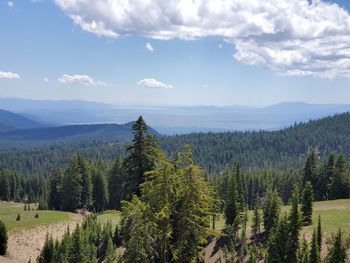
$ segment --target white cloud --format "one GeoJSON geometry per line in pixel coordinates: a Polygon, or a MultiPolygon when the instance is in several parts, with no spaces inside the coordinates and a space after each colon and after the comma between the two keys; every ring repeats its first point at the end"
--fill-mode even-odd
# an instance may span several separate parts
{"type": "Polygon", "coordinates": [[[29,0],[33,3],[37,3],[42,2],[42,0],[29,0]]]}
{"type": "Polygon", "coordinates": [[[105,86],[110,85],[105,82],[95,80],[91,77],[87,75],[75,75],[63,74],[59,79],[58,77],[58,82],[65,84],[77,84],[87,86],[97,86],[97,85],[101,86],[105,86]]]}
{"type": "Polygon", "coordinates": [[[115,38],[119,36],[138,35],[152,39],[162,39],[167,40],[175,38],[190,40],[206,37],[218,37],[232,44],[235,49],[234,58],[243,63],[265,67],[287,75],[306,75],[323,78],[350,77],[350,16],[348,12],[336,4],[316,0],[311,3],[307,0],[251,0],[247,1],[237,0],[154,0],[150,1],[138,0],[129,1],[121,0],[55,0],[58,6],[78,25],[84,30],[102,36],[115,38]]]}
{"type": "Polygon", "coordinates": [[[43,80],[44,82],[48,83],[49,81],[49,79],[45,77],[43,80]]]}
{"type": "Polygon", "coordinates": [[[154,52],[155,50],[153,46],[148,42],[145,44],[145,49],[149,51],[150,52],[154,52]]]}
{"type": "Polygon", "coordinates": [[[0,71],[0,79],[20,79],[20,75],[16,73],[8,72],[0,71]]]}
{"type": "Polygon", "coordinates": [[[10,8],[14,7],[14,2],[10,1],[8,1],[7,4],[10,8]]]}
{"type": "Polygon", "coordinates": [[[223,46],[222,44],[219,44],[218,47],[219,48],[221,49],[223,46]]]}
{"type": "Polygon", "coordinates": [[[155,79],[151,78],[152,79],[143,79],[137,82],[137,85],[144,87],[150,88],[154,88],[165,89],[173,88],[173,86],[169,84],[163,83],[155,79]]]}

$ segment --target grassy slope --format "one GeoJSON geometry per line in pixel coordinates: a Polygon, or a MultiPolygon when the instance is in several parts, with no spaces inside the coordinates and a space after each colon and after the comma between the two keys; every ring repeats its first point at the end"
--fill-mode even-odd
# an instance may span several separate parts
{"type": "MultiPolygon", "coordinates": [[[[325,236],[329,236],[334,233],[340,228],[348,235],[350,235],[350,199],[344,199],[340,200],[334,200],[330,201],[314,202],[313,219],[313,226],[303,227],[302,233],[312,234],[313,229],[317,227],[318,220],[318,216],[321,216],[322,229],[325,236]]],[[[216,222],[216,227],[218,230],[223,229],[225,225],[225,221],[224,216],[220,216],[220,219],[216,222]]],[[[252,216],[252,211],[249,211],[248,216],[249,221],[248,224],[249,228],[248,231],[250,231],[252,216]]],[[[282,210],[288,212],[289,212],[291,206],[284,206],[282,210]]]]}
{"type": "MultiPolygon", "coordinates": [[[[58,223],[63,221],[67,221],[71,219],[70,213],[66,212],[40,210],[42,211],[33,210],[35,211],[24,211],[24,205],[19,203],[9,202],[0,202],[0,220],[5,223],[9,231],[25,228],[30,228],[35,227],[41,225],[46,225],[58,223]],[[20,213],[21,219],[20,221],[16,221],[17,213],[20,213]],[[39,218],[34,218],[36,213],[39,213],[39,218]]],[[[34,204],[30,206],[34,209],[34,204]]]]}

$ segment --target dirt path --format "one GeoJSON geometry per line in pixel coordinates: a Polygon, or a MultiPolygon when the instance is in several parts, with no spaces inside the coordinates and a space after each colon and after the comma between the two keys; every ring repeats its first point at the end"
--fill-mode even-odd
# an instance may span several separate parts
{"type": "Polygon", "coordinates": [[[44,225],[33,228],[28,229],[18,230],[9,233],[8,250],[8,254],[4,257],[0,256],[0,263],[26,263],[30,260],[34,263],[42,248],[44,244],[46,235],[48,233],[53,236],[54,239],[61,239],[68,226],[72,230],[74,229],[77,223],[82,221],[83,215],[73,214],[71,216],[71,220],[51,225],[44,225]]]}

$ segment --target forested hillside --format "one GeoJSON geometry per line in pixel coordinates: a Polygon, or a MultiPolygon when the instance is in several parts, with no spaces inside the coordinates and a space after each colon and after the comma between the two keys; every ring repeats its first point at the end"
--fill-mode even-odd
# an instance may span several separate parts
{"type": "Polygon", "coordinates": [[[252,132],[203,133],[195,133],[187,135],[170,136],[161,138],[162,147],[169,155],[173,152],[178,151],[186,144],[190,144],[193,149],[194,159],[201,165],[211,172],[218,171],[226,165],[239,161],[243,168],[280,167],[280,168],[293,167],[299,167],[310,149],[314,148],[318,151],[318,156],[322,158],[333,152],[343,152],[348,158],[350,155],[350,113],[346,113],[311,121],[307,123],[297,124],[291,127],[278,131],[270,132],[266,131],[252,132]]]}
{"type": "MultiPolygon", "coordinates": [[[[331,153],[342,153],[350,159],[350,113],[345,113],[302,124],[298,124],[280,131],[270,132],[266,131],[254,132],[201,133],[195,133],[187,135],[169,136],[158,136],[161,146],[170,157],[175,151],[182,151],[185,144],[190,144],[193,149],[193,156],[195,161],[210,173],[222,171],[226,165],[232,165],[237,161],[241,162],[242,169],[269,168],[300,168],[309,150],[315,147],[318,158],[323,159],[331,153]]],[[[132,136],[131,129],[131,124],[122,125],[70,126],[65,127],[29,130],[25,137],[37,138],[34,140],[17,140],[15,145],[13,140],[2,140],[3,147],[0,151],[0,166],[25,173],[48,175],[55,164],[66,168],[71,155],[78,154],[93,160],[113,161],[116,157],[125,153],[125,145],[130,142],[132,136]],[[40,132],[44,133],[45,140],[40,140],[40,132]],[[52,138],[61,138],[60,140],[52,138]]],[[[18,131],[12,136],[20,138],[22,131],[18,131]]],[[[151,129],[150,133],[157,133],[151,129]]]]}

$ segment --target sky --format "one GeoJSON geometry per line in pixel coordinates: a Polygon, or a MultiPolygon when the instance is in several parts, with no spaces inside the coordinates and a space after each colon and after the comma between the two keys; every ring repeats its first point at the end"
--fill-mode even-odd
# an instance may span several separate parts
{"type": "Polygon", "coordinates": [[[159,106],[232,105],[264,106],[286,101],[302,101],[312,103],[350,103],[350,1],[346,0],[332,2],[299,0],[191,0],[130,0],[0,0],[0,97],[14,97],[32,99],[74,99],[103,102],[119,105],[159,106]]]}

